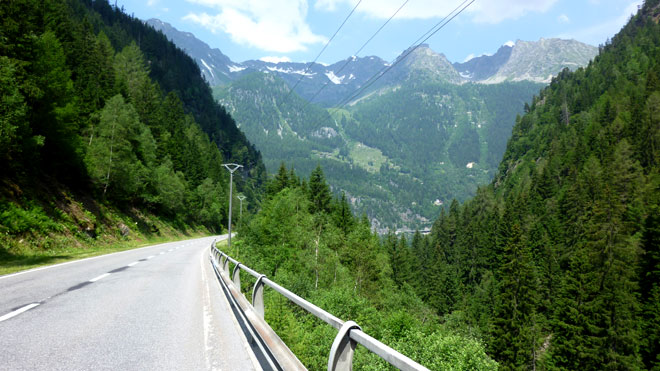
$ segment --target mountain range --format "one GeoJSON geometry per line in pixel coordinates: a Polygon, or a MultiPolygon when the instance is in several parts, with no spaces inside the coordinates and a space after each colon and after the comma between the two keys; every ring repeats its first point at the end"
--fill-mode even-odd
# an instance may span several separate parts
{"type": "Polygon", "coordinates": [[[598,48],[574,40],[544,39],[537,41],[518,41],[505,44],[493,55],[483,55],[461,63],[451,63],[443,54],[434,52],[426,43],[405,51],[393,61],[388,62],[376,56],[357,57],[353,56],[329,65],[292,62],[273,63],[260,60],[250,60],[239,63],[233,61],[216,48],[212,48],[188,32],[181,32],[168,23],[155,19],[149,19],[146,23],[163,33],[197,62],[203,75],[211,86],[223,85],[236,80],[250,73],[259,72],[276,74],[291,86],[297,85],[294,91],[303,98],[327,107],[338,104],[348,95],[365,84],[375,74],[396,64],[373,88],[394,84],[416,73],[428,73],[427,77],[440,81],[461,84],[469,82],[496,83],[507,81],[530,81],[540,83],[549,83],[552,77],[565,68],[573,70],[577,67],[586,65],[598,52],[598,48]],[[399,63],[395,62],[403,56],[408,56],[399,63]],[[316,94],[322,86],[324,90],[316,94]]]}
{"type": "Polygon", "coordinates": [[[423,44],[404,51],[391,64],[376,56],[352,57],[329,65],[288,62],[273,63],[259,60],[234,62],[217,49],[212,49],[189,33],[180,32],[167,23],[152,19],[146,23],[159,30],[197,61],[202,74],[213,88],[215,97],[234,118],[249,140],[260,149],[268,171],[274,173],[283,161],[305,176],[319,164],[323,167],[329,183],[335,192],[345,192],[355,211],[367,214],[374,228],[383,234],[389,230],[405,231],[428,228],[443,206],[453,199],[464,200],[475,194],[479,185],[488,183],[496,172],[517,115],[524,113],[525,104],[561,69],[586,65],[597,52],[597,48],[571,40],[545,39],[535,42],[519,41],[502,46],[493,56],[484,55],[462,63],[452,63],[442,54],[423,44]],[[386,71],[375,83],[369,81],[371,76],[386,71]],[[359,88],[366,89],[358,96],[350,96],[359,88]]]}

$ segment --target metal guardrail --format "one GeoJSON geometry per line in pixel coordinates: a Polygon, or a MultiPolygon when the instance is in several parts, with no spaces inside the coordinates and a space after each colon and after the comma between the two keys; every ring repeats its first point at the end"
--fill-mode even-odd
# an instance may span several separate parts
{"type": "Polygon", "coordinates": [[[357,344],[361,344],[370,351],[374,353],[393,366],[403,371],[419,371],[428,369],[365,333],[354,321],[345,322],[324,310],[302,298],[271,280],[264,275],[244,265],[216,248],[214,240],[211,246],[211,259],[214,265],[219,266],[222,271],[231,282],[226,282],[234,287],[232,295],[239,295],[246,301],[240,291],[240,272],[244,271],[256,279],[252,292],[252,300],[251,307],[265,324],[263,294],[264,286],[267,286],[284,296],[311,314],[337,329],[338,333],[331,347],[328,363],[328,371],[337,371],[352,370],[353,356],[357,344]],[[235,265],[230,277],[229,262],[235,265]]]}

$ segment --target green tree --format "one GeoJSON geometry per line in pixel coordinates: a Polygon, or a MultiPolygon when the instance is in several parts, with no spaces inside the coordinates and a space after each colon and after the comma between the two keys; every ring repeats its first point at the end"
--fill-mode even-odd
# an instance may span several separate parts
{"type": "Polygon", "coordinates": [[[1,99],[0,110],[0,160],[3,164],[3,171],[8,170],[12,163],[12,159],[21,151],[21,143],[24,137],[28,135],[29,128],[26,116],[28,108],[22,95],[19,88],[19,82],[16,75],[16,66],[10,59],[5,56],[0,56],[0,95],[1,99]]]}
{"type": "MultiPolygon", "coordinates": [[[[641,263],[640,285],[641,299],[643,307],[642,321],[642,337],[643,345],[641,348],[644,364],[648,369],[660,369],[660,306],[657,304],[660,303],[660,208],[657,203],[650,208],[649,213],[646,219],[641,245],[644,251],[641,263]]],[[[657,187],[654,192],[658,194],[657,187]]]]}
{"type": "Polygon", "coordinates": [[[310,174],[309,183],[309,195],[311,203],[310,210],[312,213],[323,212],[329,212],[331,207],[332,196],[329,188],[327,184],[322,170],[319,164],[310,174]]]}
{"type": "Polygon", "coordinates": [[[538,287],[529,249],[524,239],[520,226],[515,222],[508,230],[503,252],[502,263],[498,273],[499,280],[495,300],[495,306],[490,330],[492,341],[490,342],[491,348],[502,368],[509,369],[518,369],[533,368],[536,361],[536,338],[539,332],[537,320],[536,306],[538,301],[538,287]]]}
{"type": "Polygon", "coordinates": [[[117,95],[110,99],[102,111],[99,123],[92,134],[85,159],[88,171],[92,179],[102,190],[103,195],[110,194],[120,199],[128,199],[133,198],[140,186],[141,182],[140,174],[144,174],[144,166],[137,158],[138,143],[134,142],[136,138],[140,138],[142,130],[148,130],[140,124],[137,113],[131,105],[126,103],[121,95],[117,95]]]}

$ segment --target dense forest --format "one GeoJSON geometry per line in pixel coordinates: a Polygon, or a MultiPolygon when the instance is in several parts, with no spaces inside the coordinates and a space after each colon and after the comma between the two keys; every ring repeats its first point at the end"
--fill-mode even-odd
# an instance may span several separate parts
{"type": "MultiPolygon", "coordinates": [[[[484,343],[468,329],[458,326],[463,322],[460,317],[446,319],[443,324],[428,304],[424,304],[409,285],[401,281],[400,266],[391,263],[392,256],[408,249],[405,240],[399,241],[392,235],[383,242],[378,235],[372,232],[366,216],[359,218],[354,216],[344,195],[333,197],[320,166],[314,169],[308,179],[300,179],[294,171],[282,165],[278,173],[266,186],[267,195],[260,211],[247,223],[239,228],[239,239],[232,242],[232,250],[227,252],[245,264],[342,319],[356,321],[365,331],[431,369],[478,370],[495,370],[498,364],[486,355],[484,343]]],[[[336,334],[335,330],[270,290],[265,291],[266,320],[299,358],[309,369],[318,370],[327,368],[328,351],[336,334]]],[[[389,365],[375,355],[358,346],[354,367],[363,370],[386,370],[389,365]]],[[[243,292],[248,292],[254,283],[253,278],[243,276],[243,292]]]]}
{"type": "Polygon", "coordinates": [[[143,223],[137,214],[149,214],[168,219],[178,226],[201,226],[216,232],[226,226],[228,175],[221,163],[231,161],[244,165],[241,176],[233,177],[239,188],[255,206],[266,174],[259,152],[249,143],[226,111],[213,100],[210,88],[201,77],[196,63],[158,32],[105,1],[44,1],[18,0],[0,3],[0,85],[2,101],[0,108],[0,227],[2,256],[18,253],[25,247],[43,248],[43,240],[35,235],[64,234],[89,240],[118,229],[116,222],[110,222],[102,210],[109,207],[128,217],[122,222],[153,232],[154,226],[143,223]]]}
{"type": "Polygon", "coordinates": [[[392,256],[391,267],[401,267],[393,276],[400,285],[411,285],[420,298],[444,318],[460,318],[466,328],[473,329],[487,346],[487,353],[497,361],[502,369],[660,369],[660,48],[659,1],[646,1],[642,9],[611,41],[601,47],[600,55],[587,67],[574,72],[564,71],[526,107],[525,115],[518,117],[498,172],[491,185],[479,189],[477,196],[461,205],[454,201],[441,215],[426,238],[416,235],[411,246],[392,256]]]}
{"type": "MultiPolygon", "coordinates": [[[[264,207],[244,230],[240,253],[252,266],[342,318],[364,324],[365,330],[433,369],[447,368],[446,349],[453,357],[471,347],[478,352],[451,365],[473,369],[496,367],[481,353],[483,349],[502,369],[595,370],[660,369],[660,24],[660,0],[649,0],[616,36],[601,47],[600,53],[588,67],[561,73],[525,107],[525,114],[518,117],[495,179],[462,205],[454,201],[444,209],[427,237],[417,233],[411,238],[389,235],[380,240],[369,232],[369,222],[349,215],[345,199],[331,201],[326,190],[319,190],[320,169],[315,170],[308,182],[300,182],[283,167],[268,188],[269,195],[264,207]],[[446,345],[455,340],[461,345],[446,345]]],[[[302,319],[303,315],[283,299],[271,297],[269,320],[306,364],[321,368],[324,348],[332,339],[322,325],[302,319]]],[[[363,353],[356,364],[363,369],[384,367],[363,353]]]]}
{"type": "Polygon", "coordinates": [[[306,101],[295,93],[290,94],[286,82],[276,74],[253,72],[225,86],[213,88],[215,95],[237,121],[248,138],[257,145],[265,156],[264,162],[269,172],[275,172],[282,161],[294,167],[298,173],[308,175],[320,163],[335,193],[344,191],[358,213],[366,212],[375,228],[382,232],[389,230],[412,230],[416,227],[428,229],[441,210],[435,200],[447,202],[454,198],[462,201],[474,195],[478,186],[491,180],[503,155],[516,115],[523,112],[523,107],[544,85],[525,81],[487,85],[472,83],[457,85],[431,80],[424,74],[413,74],[396,86],[387,86],[342,109],[325,109],[306,101]]]}

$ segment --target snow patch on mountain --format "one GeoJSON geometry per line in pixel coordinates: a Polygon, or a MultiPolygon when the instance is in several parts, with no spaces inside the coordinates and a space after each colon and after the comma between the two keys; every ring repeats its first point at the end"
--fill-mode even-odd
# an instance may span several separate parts
{"type": "Polygon", "coordinates": [[[345,75],[340,77],[336,76],[333,71],[329,71],[325,73],[325,74],[332,83],[337,84],[341,84],[342,81],[345,76],[345,75]]]}
{"type": "Polygon", "coordinates": [[[229,65],[228,67],[230,72],[235,73],[233,72],[238,72],[242,71],[246,69],[246,67],[244,67],[233,65],[229,65]]]}
{"type": "Polygon", "coordinates": [[[307,72],[304,70],[294,70],[290,68],[286,69],[282,68],[268,66],[266,67],[269,71],[274,72],[284,73],[291,74],[297,74],[309,77],[316,75],[316,73],[307,72]]]}
{"type": "Polygon", "coordinates": [[[212,69],[204,60],[204,59],[199,58],[202,63],[207,69],[211,74],[213,77],[214,79],[215,77],[215,76],[212,69]]]}

